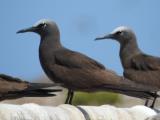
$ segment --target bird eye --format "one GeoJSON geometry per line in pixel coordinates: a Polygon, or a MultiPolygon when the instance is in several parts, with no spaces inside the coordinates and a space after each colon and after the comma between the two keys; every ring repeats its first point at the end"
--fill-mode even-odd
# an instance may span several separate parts
{"type": "Polygon", "coordinates": [[[37,26],[40,28],[48,26],[46,24],[46,23],[42,23],[37,26]]]}
{"type": "Polygon", "coordinates": [[[116,34],[119,35],[123,32],[121,31],[117,31],[116,34]]]}

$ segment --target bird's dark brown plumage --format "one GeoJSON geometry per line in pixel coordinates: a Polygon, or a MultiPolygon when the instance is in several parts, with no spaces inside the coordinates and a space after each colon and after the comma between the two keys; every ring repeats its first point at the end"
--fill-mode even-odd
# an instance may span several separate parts
{"type": "MultiPolygon", "coordinates": [[[[125,94],[131,96],[142,98],[149,98],[155,95],[149,92],[151,88],[149,86],[145,85],[137,84],[120,76],[119,76],[114,72],[105,68],[103,65],[89,57],[85,55],[78,52],[72,51],[62,46],[60,42],[60,33],[57,26],[54,22],[46,20],[42,20],[44,21],[41,21],[33,27],[28,29],[18,31],[18,33],[29,32],[34,32],[38,33],[41,37],[40,45],[39,50],[39,54],[40,62],[45,72],[51,80],[55,81],[53,82],[63,83],[63,87],[65,87],[69,89],[73,94],[73,91],[85,91],[90,92],[104,90],[120,93],[125,94]]],[[[157,88],[155,88],[156,92],[157,88]]]]}
{"type": "Polygon", "coordinates": [[[17,78],[14,78],[10,76],[2,74],[0,74],[0,100],[13,99],[24,97],[44,97],[55,96],[55,94],[51,92],[57,92],[62,90],[58,89],[51,89],[51,88],[49,89],[48,87],[52,87],[56,85],[57,84],[43,83],[31,83],[24,81],[21,80],[17,78]],[[45,88],[47,89],[42,89],[45,88]]]}
{"type": "Polygon", "coordinates": [[[147,55],[143,53],[139,53],[141,54],[135,55],[135,56],[131,58],[129,66],[124,71],[124,76],[128,77],[127,78],[135,80],[137,82],[143,83],[146,84],[160,88],[160,58],[155,57],[153,56],[147,55]]]}
{"type": "Polygon", "coordinates": [[[135,33],[129,28],[127,27],[121,27],[123,26],[116,28],[112,33],[96,39],[110,39],[108,38],[118,41],[120,44],[120,57],[122,65],[124,69],[124,76],[129,79],[138,83],[144,84],[154,88],[154,87],[158,88],[157,91],[159,91],[160,87],[160,58],[158,57],[153,56],[149,55],[146,54],[141,51],[138,46],[135,33]]]}

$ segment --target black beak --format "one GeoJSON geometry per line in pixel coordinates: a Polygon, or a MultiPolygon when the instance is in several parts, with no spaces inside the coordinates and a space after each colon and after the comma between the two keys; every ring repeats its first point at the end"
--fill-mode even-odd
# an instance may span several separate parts
{"type": "Polygon", "coordinates": [[[109,39],[113,39],[114,37],[114,35],[112,34],[106,34],[108,35],[103,35],[105,36],[95,38],[95,40],[96,40],[109,39]]]}
{"type": "Polygon", "coordinates": [[[29,27],[31,28],[24,29],[17,31],[17,35],[19,33],[32,32],[36,32],[37,31],[37,27],[29,27]]]}

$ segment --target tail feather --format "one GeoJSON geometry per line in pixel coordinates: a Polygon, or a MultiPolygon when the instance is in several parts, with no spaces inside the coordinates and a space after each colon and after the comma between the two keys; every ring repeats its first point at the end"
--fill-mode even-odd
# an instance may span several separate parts
{"type": "Polygon", "coordinates": [[[44,97],[55,96],[54,92],[58,92],[63,90],[60,89],[49,89],[49,87],[61,86],[59,85],[61,84],[53,83],[32,83],[24,81],[18,78],[14,78],[14,77],[3,74],[0,74],[0,84],[3,85],[5,84],[6,88],[1,87],[0,92],[0,100],[10,99],[14,99],[24,97],[44,97]]]}
{"type": "Polygon", "coordinates": [[[121,86],[129,87],[127,88],[139,91],[143,91],[144,92],[149,91],[156,92],[160,90],[160,89],[154,86],[153,86],[146,84],[139,83],[125,78],[121,78],[123,79],[121,83],[123,85],[121,86]]]}
{"type": "Polygon", "coordinates": [[[115,92],[123,94],[134,97],[149,99],[155,98],[156,97],[160,97],[159,95],[155,94],[155,92],[159,91],[159,88],[145,84],[138,83],[134,81],[132,81],[126,78],[119,76],[120,79],[116,82],[118,83],[105,84],[104,86],[101,86],[101,89],[106,90],[113,92],[115,92]]]}
{"type": "Polygon", "coordinates": [[[28,88],[25,90],[33,90],[45,88],[51,87],[60,86],[60,84],[58,83],[28,83],[28,88]]]}
{"type": "Polygon", "coordinates": [[[42,92],[46,92],[44,93],[49,92],[47,93],[52,92],[59,92],[63,90],[61,89],[37,89],[33,91],[42,92]]]}
{"type": "MultiPolygon", "coordinates": [[[[156,97],[160,97],[159,95],[151,91],[140,91],[136,89],[134,89],[131,87],[132,88],[121,86],[117,86],[119,87],[109,85],[106,85],[102,87],[101,85],[101,89],[108,91],[117,93],[124,94],[128,96],[135,97],[143,99],[152,99],[156,97]]],[[[135,86],[134,88],[136,88],[135,86]]]]}
{"type": "Polygon", "coordinates": [[[28,90],[20,91],[10,92],[6,94],[2,95],[1,94],[0,100],[11,99],[15,99],[23,97],[49,97],[56,96],[55,92],[59,92],[63,90],[59,89],[36,89],[34,90],[28,90]]]}

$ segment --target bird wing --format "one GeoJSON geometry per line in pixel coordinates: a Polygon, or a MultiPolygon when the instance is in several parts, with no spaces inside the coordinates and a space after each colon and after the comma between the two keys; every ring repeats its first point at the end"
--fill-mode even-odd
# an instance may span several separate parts
{"type": "Polygon", "coordinates": [[[125,67],[124,72],[124,76],[129,79],[130,79],[139,83],[146,84],[152,86],[154,86],[160,88],[160,81],[159,83],[160,79],[159,75],[160,73],[160,58],[151,56],[144,54],[139,54],[135,56],[131,59],[131,67],[126,69],[125,67]]]}
{"type": "Polygon", "coordinates": [[[17,78],[14,78],[10,76],[2,74],[0,74],[0,100],[9,99],[14,99],[22,97],[41,97],[54,96],[56,95],[51,93],[51,92],[62,91],[59,89],[42,89],[45,88],[55,86],[55,84],[45,83],[31,83],[21,80],[17,78]]]}
{"type": "Polygon", "coordinates": [[[78,52],[73,51],[65,49],[66,50],[61,50],[57,52],[55,56],[55,60],[56,64],[71,68],[84,68],[88,69],[86,68],[91,69],[105,69],[105,67],[103,65],[87,56],[78,52]]]}
{"type": "Polygon", "coordinates": [[[24,81],[19,80],[21,79],[14,78],[10,76],[2,74],[0,76],[0,93],[6,93],[14,91],[18,91],[22,90],[27,89],[28,83],[24,81]]]}
{"type": "Polygon", "coordinates": [[[92,59],[80,53],[69,50],[58,50],[57,53],[53,53],[55,54],[55,64],[54,69],[52,69],[56,75],[56,79],[57,78],[62,81],[65,82],[68,87],[68,88],[72,88],[73,90],[92,91],[105,90],[113,92],[116,92],[124,94],[131,96],[143,98],[148,98],[152,96],[150,92],[148,91],[153,90],[153,91],[158,89],[156,89],[144,86],[140,84],[136,84],[135,82],[125,79],[124,81],[123,78],[117,75],[115,72],[105,69],[104,66],[92,59]]]}
{"type": "MultiPolygon", "coordinates": [[[[68,83],[70,87],[78,88],[87,89],[87,88],[91,89],[95,87],[95,88],[99,86],[105,85],[106,86],[114,88],[112,89],[117,89],[119,86],[121,90],[123,85],[124,89],[132,90],[136,88],[138,89],[137,84],[132,81],[128,80],[123,80],[123,77],[119,76],[113,71],[106,69],[102,65],[90,58],[84,55],[77,52],[66,50],[65,51],[61,51],[62,53],[58,52],[55,56],[56,65],[54,67],[54,72],[59,80],[62,80],[63,82],[67,82],[67,85],[68,83]]],[[[142,89],[140,85],[139,89],[140,88],[139,90],[146,90],[142,84],[142,89]]]]}
{"type": "Polygon", "coordinates": [[[156,70],[160,70],[160,58],[144,54],[139,54],[135,56],[134,56],[131,61],[132,68],[137,69],[135,70],[150,71],[151,70],[152,71],[156,70]]]}

